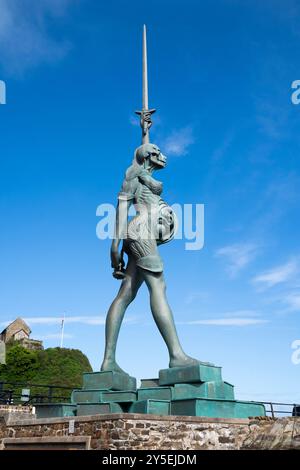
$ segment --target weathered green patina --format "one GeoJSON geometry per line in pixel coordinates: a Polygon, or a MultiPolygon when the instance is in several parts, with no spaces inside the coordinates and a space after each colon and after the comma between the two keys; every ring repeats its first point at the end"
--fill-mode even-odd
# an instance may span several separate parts
{"type": "Polygon", "coordinates": [[[129,410],[130,413],[140,413],[147,414],[162,415],[166,415],[166,416],[170,414],[170,402],[166,400],[158,400],[146,399],[148,400],[143,400],[134,402],[131,406],[129,410]]]}
{"type": "Polygon", "coordinates": [[[119,404],[111,402],[112,403],[88,403],[90,404],[85,403],[81,403],[77,405],[77,416],[82,416],[91,415],[102,414],[119,413],[123,413],[123,410],[119,404]]]}
{"type": "Polygon", "coordinates": [[[77,406],[73,404],[63,403],[59,403],[51,404],[53,403],[49,404],[37,404],[35,405],[36,413],[37,418],[41,418],[62,417],[71,417],[76,415],[77,413],[77,406]]]}
{"type": "Polygon", "coordinates": [[[83,388],[89,390],[93,389],[104,390],[125,390],[136,391],[136,379],[126,374],[113,371],[104,371],[102,372],[87,373],[83,374],[83,388]]]}
{"type": "Polygon", "coordinates": [[[141,379],[140,389],[141,388],[146,388],[155,387],[159,386],[159,379],[157,378],[153,378],[151,379],[141,379]]]}
{"type": "Polygon", "coordinates": [[[227,400],[199,399],[191,399],[172,401],[171,404],[171,415],[177,415],[220,418],[247,418],[253,416],[265,416],[265,410],[264,405],[258,403],[227,400]]]}
{"type": "Polygon", "coordinates": [[[137,392],[138,400],[142,400],[148,398],[153,399],[172,400],[196,398],[223,399],[230,400],[234,400],[234,388],[232,385],[222,381],[216,382],[208,382],[196,384],[183,383],[168,387],[162,387],[140,388],[137,392]]]}
{"type": "Polygon", "coordinates": [[[187,367],[179,367],[164,369],[159,371],[159,385],[170,385],[178,383],[208,382],[215,381],[222,381],[221,372],[221,368],[212,365],[200,364],[201,363],[187,367]]]}

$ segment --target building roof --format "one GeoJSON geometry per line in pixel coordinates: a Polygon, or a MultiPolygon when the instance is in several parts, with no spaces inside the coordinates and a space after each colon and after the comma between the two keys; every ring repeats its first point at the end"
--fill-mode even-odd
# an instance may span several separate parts
{"type": "Polygon", "coordinates": [[[23,330],[29,334],[31,333],[31,329],[30,328],[22,318],[18,317],[18,318],[9,324],[0,334],[5,334],[5,332],[15,326],[19,329],[15,332],[22,330],[23,330]]]}

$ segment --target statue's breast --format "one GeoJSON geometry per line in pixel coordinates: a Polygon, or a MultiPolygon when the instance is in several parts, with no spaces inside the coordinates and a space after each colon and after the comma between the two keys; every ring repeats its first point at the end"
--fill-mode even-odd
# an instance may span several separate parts
{"type": "Polygon", "coordinates": [[[158,217],[156,229],[157,233],[156,239],[158,244],[166,243],[173,239],[177,229],[178,223],[176,215],[172,208],[164,201],[160,197],[159,204],[158,217]]]}

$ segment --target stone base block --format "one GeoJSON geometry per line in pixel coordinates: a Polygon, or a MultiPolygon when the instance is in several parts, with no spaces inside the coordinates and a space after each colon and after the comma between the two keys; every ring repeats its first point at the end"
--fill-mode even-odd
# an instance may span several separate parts
{"type": "Polygon", "coordinates": [[[177,400],[181,399],[198,398],[221,399],[230,400],[234,400],[234,386],[226,382],[221,381],[217,382],[208,382],[196,384],[175,384],[173,390],[172,399],[177,400]]]}
{"type": "Polygon", "coordinates": [[[120,402],[124,403],[128,402],[132,402],[136,401],[137,397],[137,393],[133,391],[104,391],[106,392],[102,392],[102,401],[105,402],[120,402]]]}
{"type": "Polygon", "coordinates": [[[99,403],[104,400],[102,400],[102,394],[105,390],[78,390],[74,389],[71,395],[71,403],[77,404],[78,403],[99,403]]]}
{"type": "Polygon", "coordinates": [[[158,415],[162,415],[166,416],[170,414],[170,402],[165,400],[153,400],[149,399],[147,400],[143,400],[137,401],[131,405],[130,409],[129,410],[130,413],[140,413],[158,415]]]}
{"type": "Polygon", "coordinates": [[[137,390],[138,401],[139,400],[141,401],[149,399],[156,400],[172,400],[173,396],[173,392],[172,394],[173,388],[171,387],[153,387],[149,388],[142,388],[137,390]]]}
{"type": "Polygon", "coordinates": [[[71,402],[75,404],[80,403],[85,403],[118,402],[131,402],[136,401],[137,397],[136,392],[132,391],[118,391],[96,390],[73,390],[71,397],[71,402]]]}
{"type": "Polygon", "coordinates": [[[141,383],[140,388],[147,388],[158,387],[159,385],[159,379],[157,378],[153,378],[155,379],[141,379],[141,383]]]}
{"type": "Polygon", "coordinates": [[[229,383],[221,381],[222,382],[209,382],[194,384],[175,384],[174,386],[166,387],[158,387],[142,388],[137,391],[138,400],[154,399],[155,400],[180,400],[195,398],[223,399],[228,400],[234,400],[234,387],[229,383]]]}
{"type": "Polygon", "coordinates": [[[159,386],[172,385],[180,383],[194,383],[205,382],[222,381],[221,371],[221,367],[217,367],[212,365],[205,365],[200,363],[192,366],[182,367],[177,367],[159,370],[159,386]]]}
{"type": "Polygon", "coordinates": [[[83,373],[83,389],[88,390],[94,389],[103,390],[113,390],[120,391],[125,390],[136,391],[136,379],[126,374],[121,373],[112,371],[104,371],[106,372],[101,372],[83,373]]]}
{"type": "Polygon", "coordinates": [[[39,418],[65,417],[74,416],[76,415],[76,405],[71,404],[57,403],[53,404],[51,403],[45,404],[47,403],[43,404],[37,404],[35,405],[36,413],[36,417],[39,418]]]}
{"type": "Polygon", "coordinates": [[[188,400],[180,400],[172,401],[171,406],[171,414],[173,415],[206,417],[219,418],[247,418],[255,416],[266,416],[264,405],[259,403],[223,400],[199,399],[190,399],[188,400]]]}
{"type": "Polygon", "coordinates": [[[122,408],[119,404],[111,402],[112,403],[79,403],[77,406],[77,416],[84,416],[102,414],[118,413],[122,413],[123,412],[122,408]]]}

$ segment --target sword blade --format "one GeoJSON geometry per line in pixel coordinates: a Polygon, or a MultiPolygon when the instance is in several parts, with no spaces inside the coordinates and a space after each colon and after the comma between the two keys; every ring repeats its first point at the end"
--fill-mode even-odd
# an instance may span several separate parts
{"type": "Polygon", "coordinates": [[[142,103],[142,109],[144,110],[148,110],[148,77],[147,56],[147,38],[146,25],[144,25],[143,28],[143,84],[142,88],[143,92],[142,103]]]}

